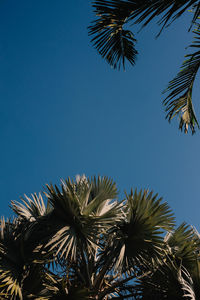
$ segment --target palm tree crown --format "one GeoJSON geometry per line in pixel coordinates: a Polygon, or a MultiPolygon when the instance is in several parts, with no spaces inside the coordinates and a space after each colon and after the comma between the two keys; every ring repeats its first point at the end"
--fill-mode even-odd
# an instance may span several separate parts
{"type": "Polygon", "coordinates": [[[44,300],[57,299],[147,299],[200,299],[200,279],[199,258],[200,240],[197,231],[184,223],[176,229],[172,212],[167,203],[152,192],[132,190],[121,202],[117,198],[118,192],[115,183],[107,177],[89,178],[79,176],[75,181],[68,179],[61,182],[61,187],[48,185],[44,194],[47,200],[44,200],[41,194],[22,198],[22,203],[13,201],[12,207],[17,216],[13,221],[2,218],[1,223],[0,246],[0,298],[17,300],[32,299],[44,300]]]}

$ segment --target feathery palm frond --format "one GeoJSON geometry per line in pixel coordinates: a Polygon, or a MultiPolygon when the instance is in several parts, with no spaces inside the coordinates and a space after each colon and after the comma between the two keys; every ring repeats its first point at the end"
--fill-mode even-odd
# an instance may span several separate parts
{"type": "Polygon", "coordinates": [[[161,15],[162,16],[158,22],[162,26],[161,30],[168,25],[170,21],[172,22],[179,17],[190,8],[192,8],[194,12],[192,23],[193,25],[200,15],[200,4],[199,0],[170,0],[166,1],[160,0],[145,0],[147,1],[139,0],[97,0],[92,3],[97,19],[92,22],[91,26],[89,26],[89,34],[94,36],[91,41],[101,56],[114,68],[120,68],[121,63],[125,69],[125,60],[129,61],[134,66],[137,54],[135,47],[136,39],[131,31],[123,28],[130,22],[135,24],[142,23],[144,27],[153,19],[161,15]]]}
{"type": "MultiPolygon", "coordinates": [[[[161,15],[161,17],[158,22],[159,25],[163,25],[161,30],[178,18],[184,14],[189,8],[194,10],[194,15],[192,20],[192,24],[195,23],[200,14],[199,8],[200,4],[199,0],[170,0],[166,1],[160,0],[150,0],[144,1],[138,0],[134,1],[130,0],[125,1],[127,2],[134,3],[135,8],[131,14],[130,17],[131,20],[135,20],[135,23],[143,23],[143,26],[145,26],[153,19],[161,15]]],[[[118,0],[113,0],[116,1],[118,0]]]]}
{"type": "MultiPolygon", "coordinates": [[[[199,129],[199,125],[197,120],[195,114],[192,101],[192,95],[193,87],[195,79],[200,67],[200,50],[198,50],[192,54],[186,55],[187,60],[183,63],[182,68],[175,78],[170,82],[168,87],[165,92],[171,92],[163,102],[166,108],[167,113],[166,117],[170,122],[176,115],[180,115],[180,122],[179,127],[182,131],[183,127],[186,134],[187,133],[189,125],[193,135],[196,125],[199,129]]],[[[194,43],[189,47],[200,48],[200,31],[199,27],[194,31],[195,35],[195,39],[194,43]]]]}
{"type": "Polygon", "coordinates": [[[101,5],[101,1],[96,1],[98,2],[93,5],[96,9],[96,14],[99,18],[97,20],[93,21],[91,26],[89,26],[89,35],[96,35],[91,40],[94,46],[100,54],[114,69],[118,68],[120,69],[121,64],[125,69],[125,58],[134,66],[137,54],[137,50],[135,48],[136,39],[135,39],[133,34],[130,30],[126,30],[122,27],[126,24],[128,14],[126,8],[128,7],[121,6],[116,8],[110,7],[109,3],[105,1],[101,5]]]}

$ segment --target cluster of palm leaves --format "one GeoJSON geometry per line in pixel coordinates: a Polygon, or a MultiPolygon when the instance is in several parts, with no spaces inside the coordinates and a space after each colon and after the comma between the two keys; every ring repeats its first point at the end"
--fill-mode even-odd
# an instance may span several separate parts
{"type": "Polygon", "coordinates": [[[185,55],[186,59],[183,64],[180,71],[174,79],[169,83],[167,91],[169,93],[163,102],[166,110],[166,118],[170,121],[176,116],[180,117],[179,129],[183,129],[186,134],[190,127],[192,135],[199,126],[195,114],[192,102],[192,93],[195,79],[200,67],[200,29],[199,25],[200,11],[200,1],[198,0],[119,0],[94,0],[92,3],[96,17],[89,28],[89,34],[93,36],[92,43],[103,58],[114,68],[120,68],[121,64],[125,69],[125,60],[134,65],[137,57],[137,51],[135,48],[136,39],[132,31],[127,29],[128,24],[134,25],[139,24],[143,27],[147,25],[153,20],[159,18],[158,23],[161,27],[160,34],[163,29],[189,10],[192,12],[192,17],[191,22],[188,27],[189,31],[193,26],[195,39],[190,47],[195,48],[195,52],[185,55]]]}
{"type": "Polygon", "coordinates": [[[0,299],[9,299],[13,300],[32,299],[40,300],[61,299],[79,300],[92,299],[146,299],[150,300],[163,299],[200,299],[200,264],[199,260],[200,240],[198,232],[193,228],[184,223],[175,230],[174,217],[166,202],[151,192],[145,190],[124,195],[125,199],[120,202],[117,198],[118,193],[115,183],[106,177],[88,178],[79,176],[75,181],[69,179],[61,182],[61,187],[50,185],[45,192],[45,199],[40,195],[33,194],[32,198],[26,197],[20,202],[12,201],[12,208],[17,216],[12,220],[1,219],[0,240],[0,299]]]}

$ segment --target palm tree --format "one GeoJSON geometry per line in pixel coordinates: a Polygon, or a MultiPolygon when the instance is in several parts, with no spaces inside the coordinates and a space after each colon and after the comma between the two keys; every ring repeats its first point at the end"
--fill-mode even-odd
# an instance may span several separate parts
{"type": "Polygon", "coordinates": [[[184,224],[175,229],[174,217],[171,210],[165,202],[152,192],[132,190],[121,202],[117,198],[118,192],[115,183],[106,177],[90,178],[83,177],[77,177],[76,181],[69,179],[61,182],[61,188],[48,184],[45,193],[46,200],[40,195],[33,194],[31,198],[26,197],[22,199],[22,203],[13,201],[12,208],[18,216],[13,221],[1,219],[0,252],[0,298],[17,300],[22,299],[54,300],[59,299],[79,300],[94,299],[98,300],[115,299],[199,299],[200,293],[199,285],[200,281],[199,257],[200,241],[198,233],[192,228],[184,224]]]}
{"type": "Polygon", "coordinates": [[[198,20],[200,16],[200,0],[148,0],[144,1],[138,0],[94,0],[92,4],[97,18],[92,23],[89,27],[89,34],[93,36],[92,43],[102,57],[114,68],[120,68],[122,64],[124,69],[126,60],[134,66],[138,52],[135,48],[136,39],[132,31],[127,29],[128,24],[134,25],[141,24],[143,27],[149,24],[154,18],[160,17],[158,23],[161,27],[160,34],[163,29],[190,9],[192,12],[191,16],[193,16],[191,22],[188,27],[189,31],[194,25],[195,42],[190,47],[195,47],[196,51],[192,54],[186,55],[186,60],[183,64],[179,73],[169,84],[168,88],[166,89],[169,93],[163,102],[167,113],[166,117],[170,122],[176,115],[180,116],[179,129],[183,130],[187,134],[189,126],[193,135],[199,125],[196,118],[192,102],[192,95],[193,85],[200,66],[200,46],[199,41],[200,33],[200,29],[198,20]]]}

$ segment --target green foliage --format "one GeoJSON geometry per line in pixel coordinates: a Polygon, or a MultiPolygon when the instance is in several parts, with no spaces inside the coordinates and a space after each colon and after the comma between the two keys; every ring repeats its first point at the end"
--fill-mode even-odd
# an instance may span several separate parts
{"type": "Polygon", "coordinates": [[[69,179],[61,182],[61,187],[48,185],[45,194],[46,200],[35,194],[30,198],[25,196],[21,203],[13,201],[12,208],[18,217],[12,221],[2,218],[0,232],[0,298],[16,300],[33,299],[42,300],[71,299],[69,300],[111,299],[200,299],[200,271],[199,258],[200,242],[199,235],[195,229],[183,223],[176,229],[172,212],[167,203],[152,192],[132,190],[121,202],[117,198],[118,193],[115,183],[107,177],[89,178],[77,176],[76,181],[69,179]]]}
{"type": "Polygon", "coordinates": [[[184,62],[180,71],[174,79],[170,82],[168,87],[166,91],[170,93],[164,101],[164,105],[166,106],[167,115],[166,117],[170,122],[176,115],[180,115],[180,122],[179,127],[182,131],[183,127],[186,134],[188,131],[188,126],[190,126],[193,135],[195,131],[195,126],[199,127],[198,121],[197,121],[194,110],[192,100],[192,94],[194,82],[200,66],[200,52],[198,49],[200,46],[200,37],[199,24],[194,32],[195,34],[195,38],[194,43],[189,47],[197,49],[194,53],[186,55],[186,60],[184,62]]]}
{"type": "Polygon", "coordinates": [[[196,52],[186,55],[186,58],[179,73],[169,84],[166,91],[170,93],[163,102],[167,113],[166,118],[170,121],[176,116],[180,117],[179,129],[187,133],[190,128],[193,135],[199,126],[194,110],[192,100],[192,95],[193,85],[200,66],[200,46],[199,42],[200,38],[199,26],[200,8],[200,0],[169,0],[165,1],[161,0],[149,0],[145,1],[137,0],[97,0],[92,2],[96,18],[89,27],[89,35],[93,35],[92,42],[94,46],[100,54],[112,67],[120,69],[121,64],[124,69],[126,60],[133,65],[135,64],[137,52],[135,45],[136,40],[132,32],[126,28],[128,24],[134,25],[139,24],[143,27],[147,25],[154,19],[159,17],[158,23],[161,27],[160,34],[163,29],[190,9],[192,12],[193,17],[188,27],[189,30],[195,24],[196,26],[194,31],[195,35],[195,41],[190,47],[195,47],[196,52]]]}

